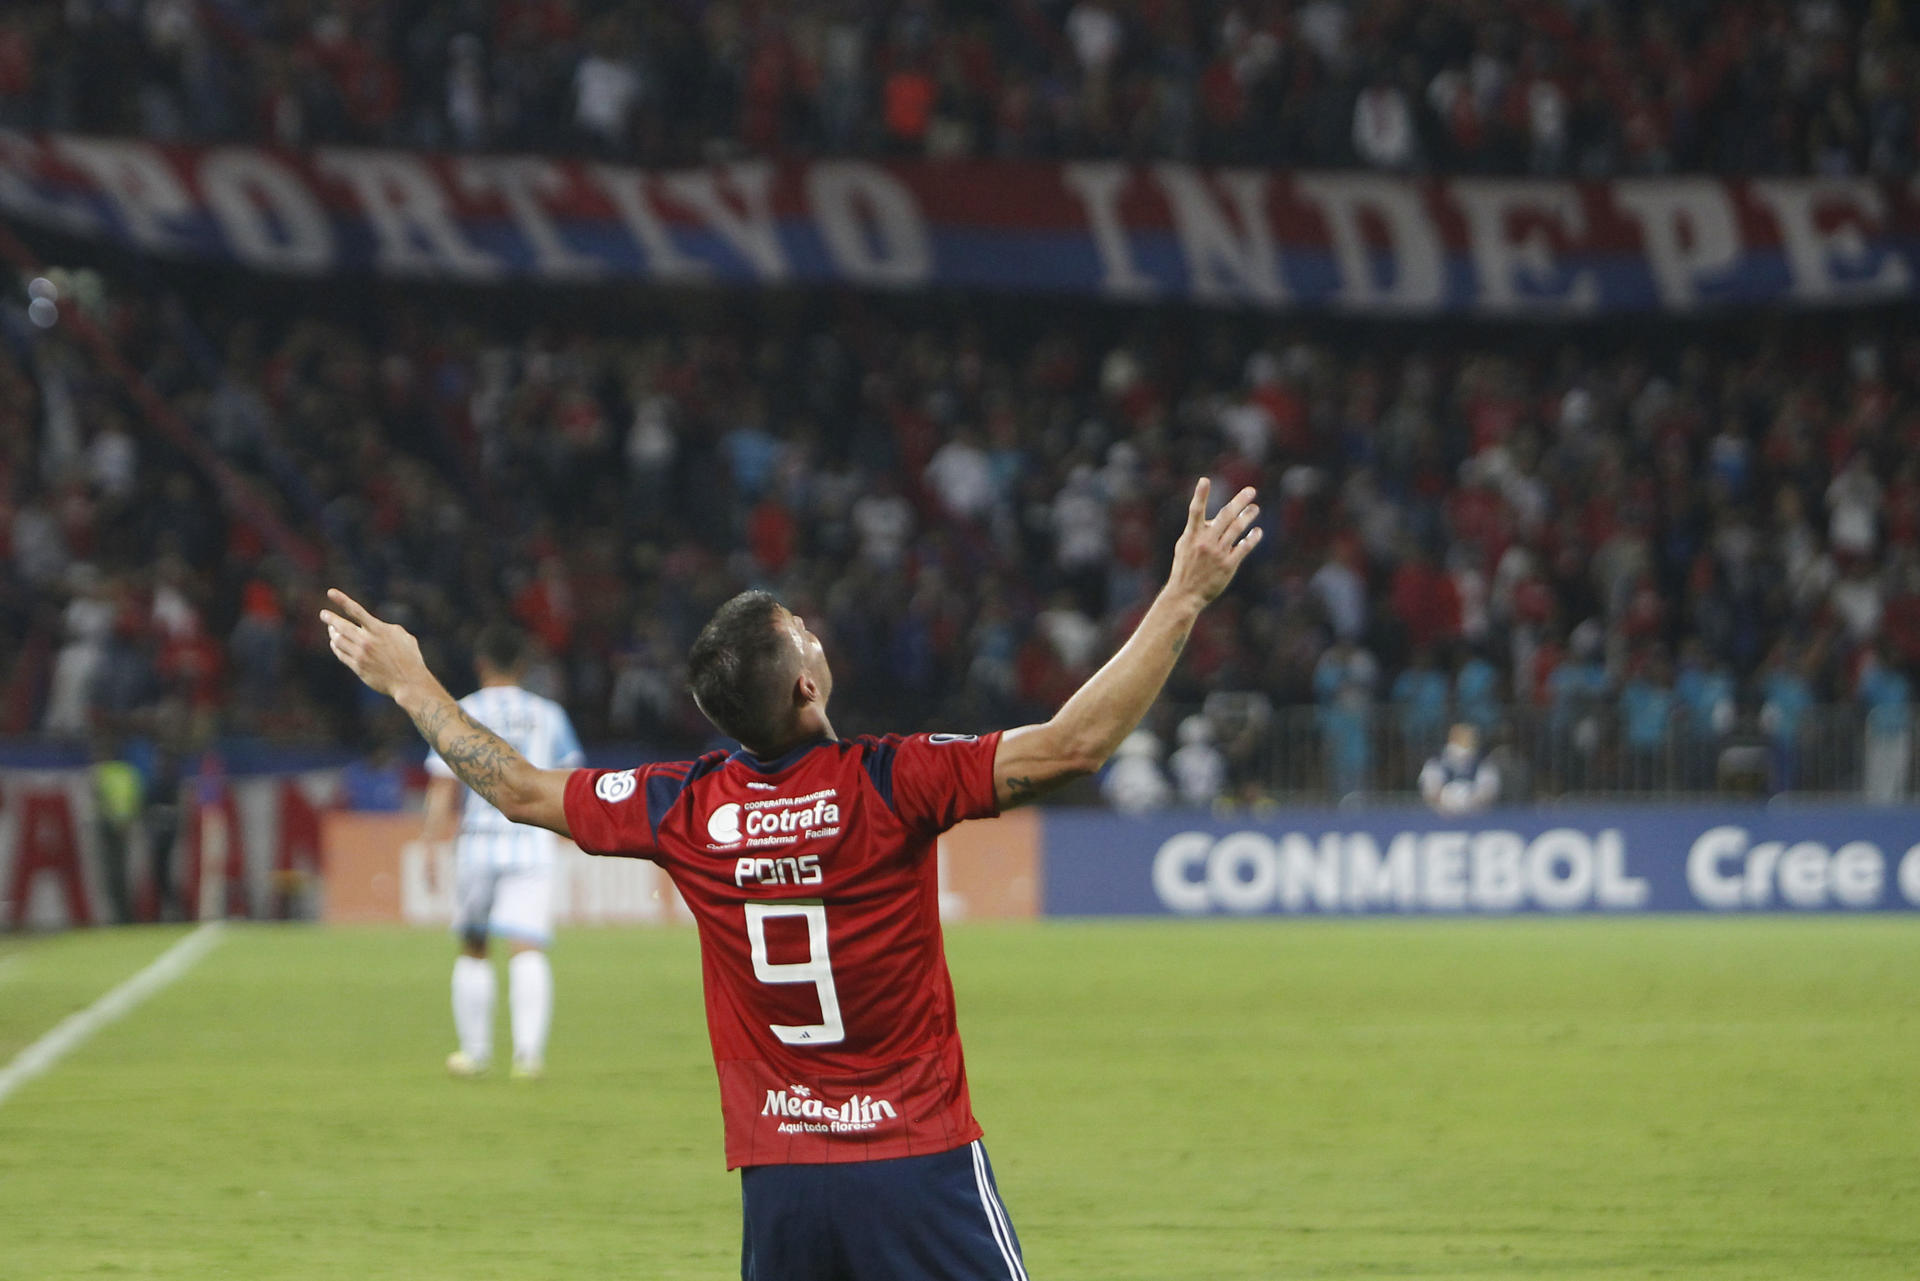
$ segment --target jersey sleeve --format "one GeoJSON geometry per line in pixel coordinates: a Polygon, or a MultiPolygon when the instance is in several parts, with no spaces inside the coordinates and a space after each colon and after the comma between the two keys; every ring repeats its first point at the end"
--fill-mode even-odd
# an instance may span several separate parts
{"type": "Polygon", "coordinates": [[[658,828],[665,811],[685,788],[687,762],[614,770],[575,769],[566,782],[563,807],[573,842],[589,854],[659,859],[658,828]]]}
{"type": "Polygon", "coordinates": [[[883,798],[906,825],[917,830],[937,833],[968,819],[993,816],[998,813],[993,780],[993,763],[1001,735],[997,732],[986,736],[939,734],[894,735],[876,742],[866,766],[883,798]]]}

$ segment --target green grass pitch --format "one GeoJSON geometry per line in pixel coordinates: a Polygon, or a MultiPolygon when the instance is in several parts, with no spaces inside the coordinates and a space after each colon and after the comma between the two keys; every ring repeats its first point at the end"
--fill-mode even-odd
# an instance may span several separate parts
{"type": "MultiPolygon", "coordinates": [[[[977,1109],[1035,1279],[1316,1278],[1912,1278],[1920,1266],[1920,920],[1804,919],[1439,922],[1046,923],[959,926],[948,934],[977,1109]]],[[[556,949],[557,1018],[546,1081],[447,1080],[449,939],[433,931],[235,927],[197,968],[0,1105],[0,1278],[46,1278],[724,1278],[738,1275],[737,1181],[725,1173],[691,930],[569,931],[556,949]]],[[[177,929],[0,939],[0,1062],[159,954],[177,929]]]]}

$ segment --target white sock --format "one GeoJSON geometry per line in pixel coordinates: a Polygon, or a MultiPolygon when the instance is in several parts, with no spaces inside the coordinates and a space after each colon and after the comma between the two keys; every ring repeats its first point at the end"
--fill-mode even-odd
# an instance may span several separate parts
{"type": "Polygon", "coordinates": [[[461,1050],[477,1063],[490,1061],[492,1045],[492,1026],[496,989],[496,976],[489,960],[465,955],[456,958],[452,981],[452,1004],[455,1024],[461,1050]]]}
{"type": "Polygon", "coordinates": [[[549,960],[543,951],[524,951],[514,954],[509,963],[511,1030],[516,1063],[536,1064],[543,1063],[550,1024],[552,1007],[552,976],[549,960]]]}

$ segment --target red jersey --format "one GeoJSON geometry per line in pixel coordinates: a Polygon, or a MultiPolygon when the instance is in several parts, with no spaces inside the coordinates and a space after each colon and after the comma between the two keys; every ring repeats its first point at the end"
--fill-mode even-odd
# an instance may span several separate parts
{"type": "Polygon", "coordinates": [[[564,805],[574,841],[589,853],[650,858],[671,877],[698,922],[708,1025],[720,1085],[728,1167],[874,1160],[945,1152],[981,1137],[971,1109],[938,913],[936,836],[962,820],[995,814],[992,765],[1000,736],[923,735],[816,741],[769,762],[739,751],[620,771],[577,770],[567,782],[564,805]]]}

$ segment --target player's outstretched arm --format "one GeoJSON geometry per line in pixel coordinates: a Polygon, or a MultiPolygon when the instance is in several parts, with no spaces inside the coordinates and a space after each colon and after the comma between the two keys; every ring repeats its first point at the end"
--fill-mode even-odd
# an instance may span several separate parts
{"type": "Polygon", "coordinates": [[[1253,523],[1258,514],[1253,488],[1242,489],[1209,521],[1205,515],[1210,482],[1203,477],[1195,486],[1185,529],[1176,545],[1169,579],[1130,638],[1047,722],[1007,731],[999,742],[994,765],[995,798],[1002,809],[1020,805],[1099,769],[1147,712],[1165,684],[1201,610],[1219,596],[1263,534],[1253,523]]]}
{"type": "Polygon", "coordinates": [[[400,626],[382,621],[339,589],[329,589],[329,597],[344,614],[322,609],[333,653],[372,689],[393,699],[437,753],[462,781],[511,821],[546,828],[570,836],[564,810],[565,783],[572,770],[541,770],[532,766],[514,748],[464,712],[425,665],[417,639],[400,626]]]}

